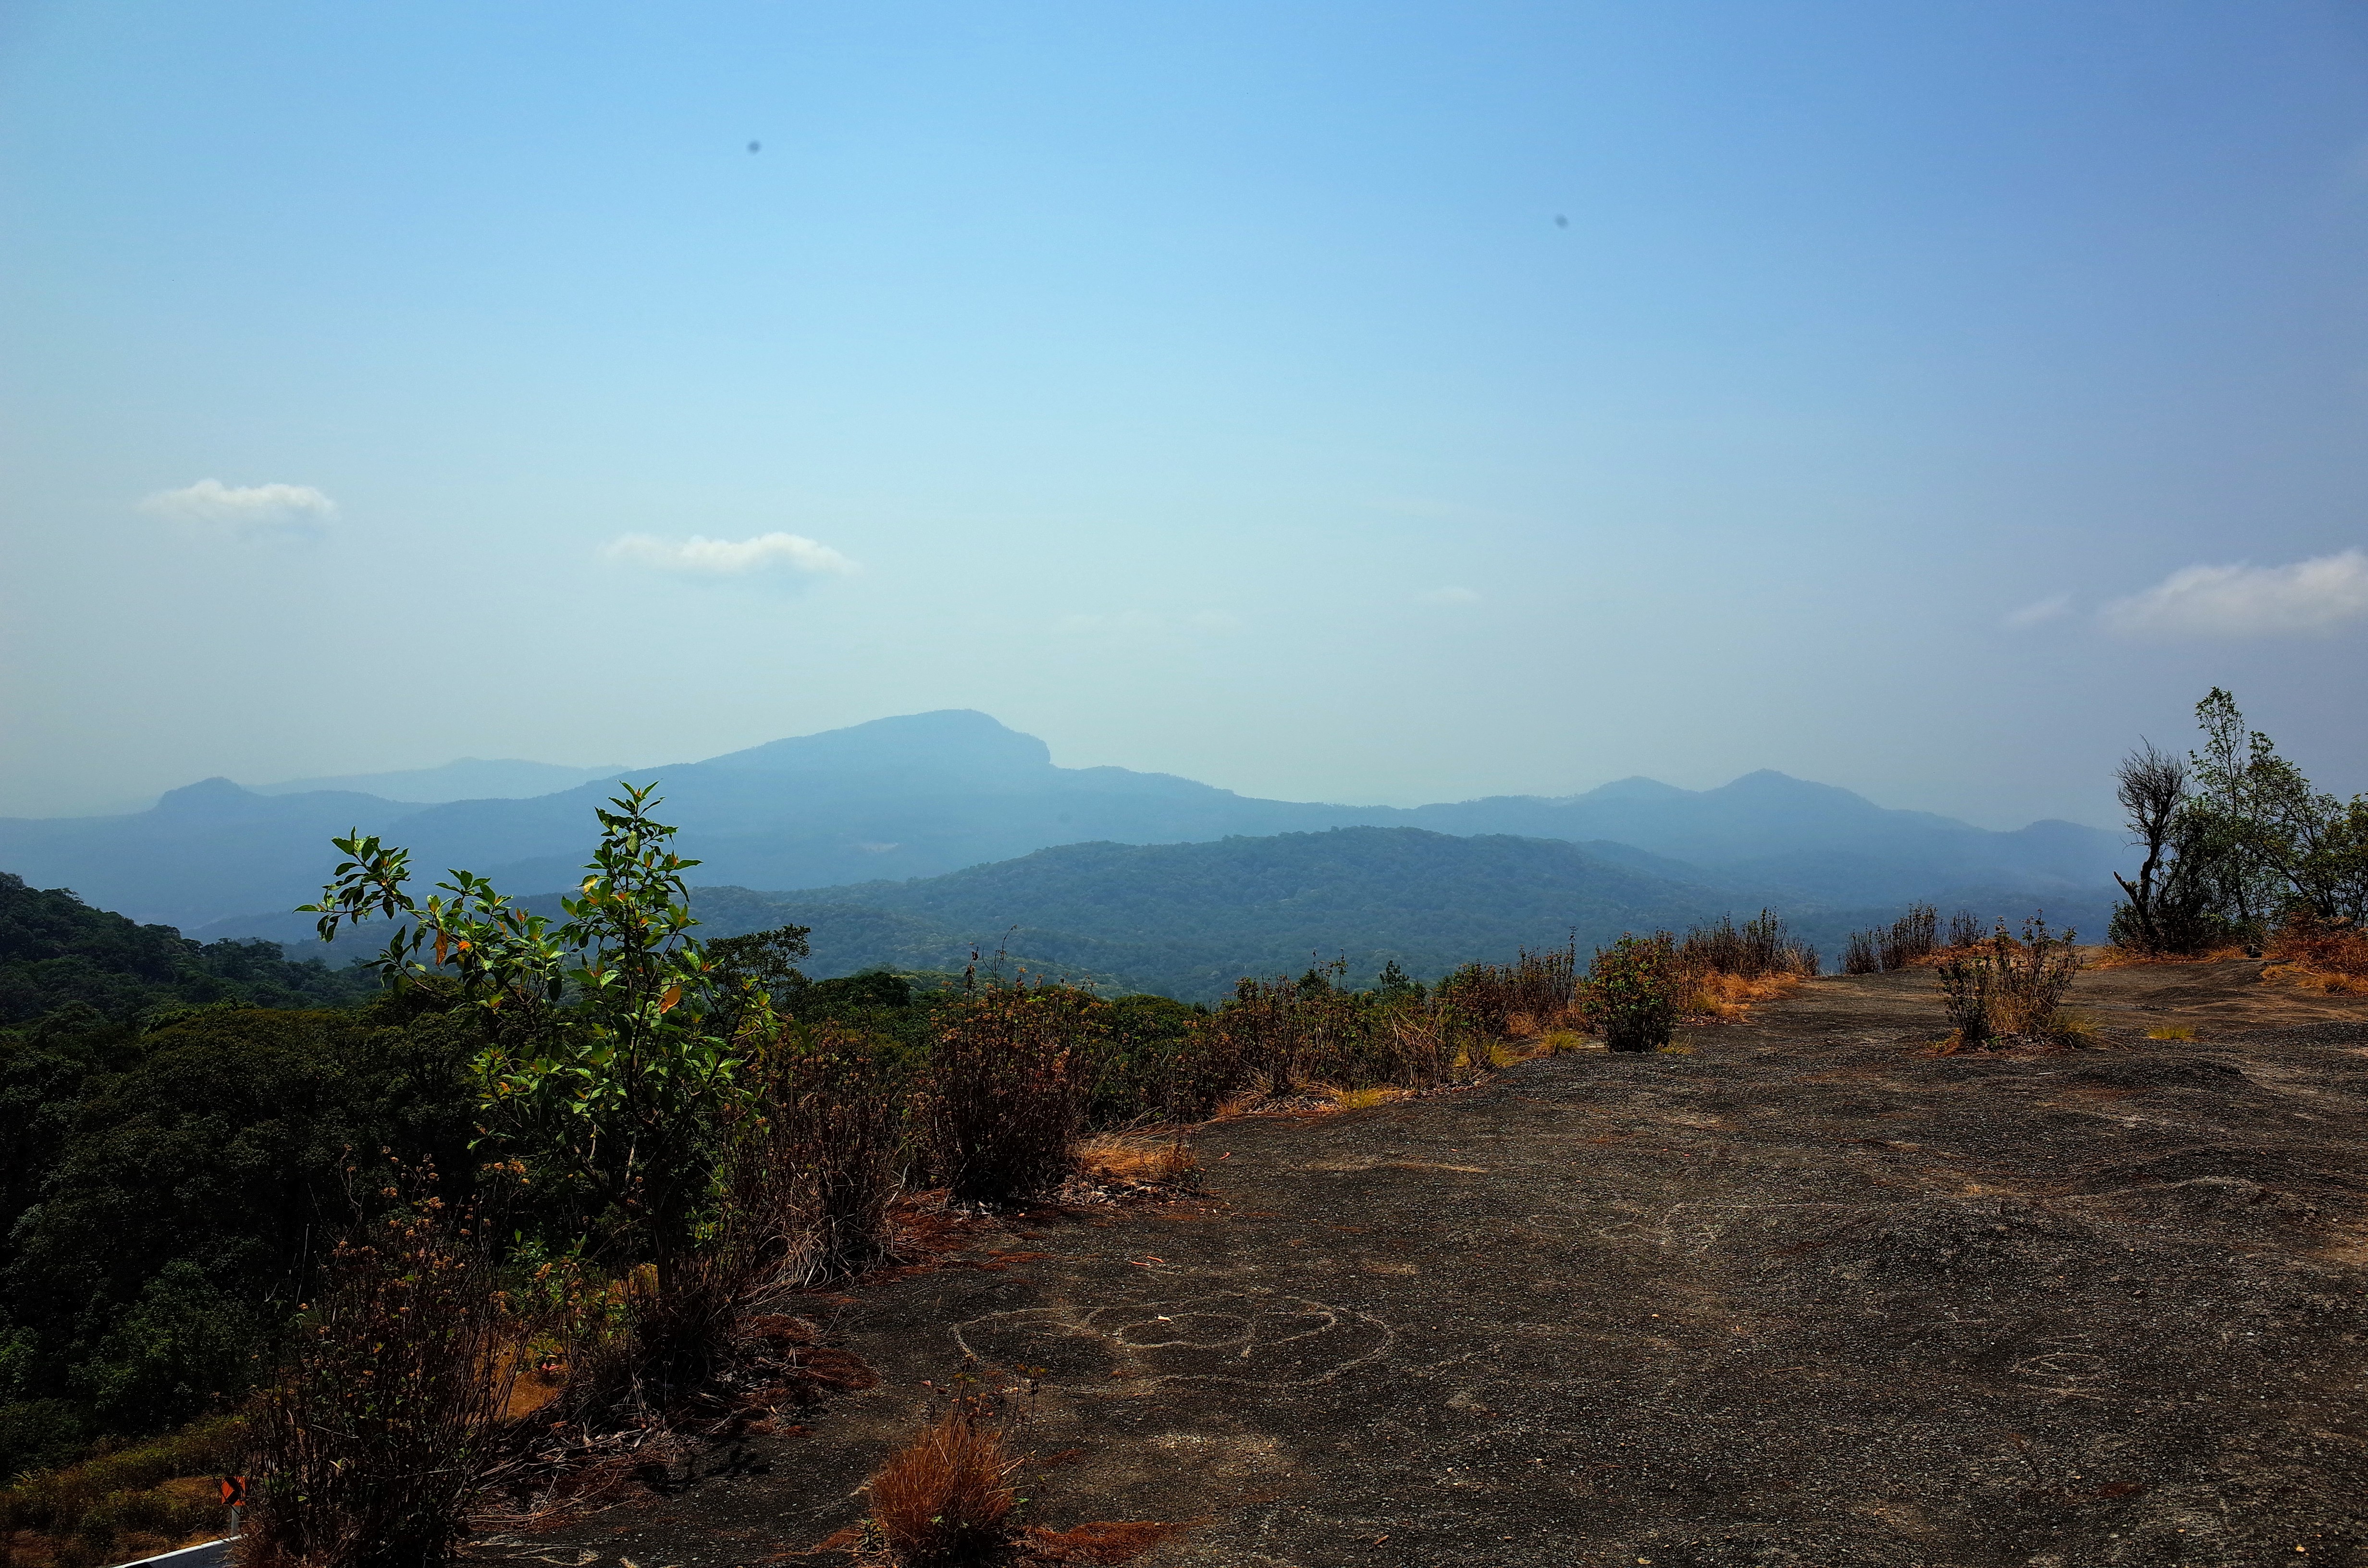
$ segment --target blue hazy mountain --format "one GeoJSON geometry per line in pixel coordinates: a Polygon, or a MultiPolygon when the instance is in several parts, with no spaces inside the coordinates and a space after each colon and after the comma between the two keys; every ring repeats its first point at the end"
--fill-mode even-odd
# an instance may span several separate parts
{"type": "MultiPolygon", "coordinates": [[[[1684,877],[1745,900],[1765,898],[1789,908],[1873,906],[1960,887],[2094,895],[2123,857],[2117,835],[2057,822],[1999,834],[1926,813],[1886,810],[1846,790],[1762,772],[1703,792],[1634,778],[1569,798],[1503,797],[1408,809],[1265,801],[1165,774],[1056,767],[1044,744],[975,711],[949,710],[888,719],[626,775],[657,782],[701,883],[786,891],[931,878],[1067,845],[1163,845],[1373,826],[1589,844],[1595,859],[1684,877]]],[[[423,806],[342,790],[265,795],[217,778],[167,793],[151,811],[110,817],[0,820],[0,866],[37,887],[70,886],[94,905],[218,936],[230,917],[281,912],[313,896],[335,859],[328,836],[356,826],[409,847],[427,880],[453,866],[485,873],[519,893],[552,891],[574,882],[594,835],[593,811],[614,789],[605,779],[528,799],[474,799],[423,806]]]]}
{"type": "Polygon", "coordinates": [[[272,796],[323,792],[365,793],[398,803],[428,804],[468,800],[534,798],[589,782],[614,782],[629,771],[620,767],[579,767],[516,759],[463,758],[435,767],[289,781],[247,787],[255,793],[272,796]]]}

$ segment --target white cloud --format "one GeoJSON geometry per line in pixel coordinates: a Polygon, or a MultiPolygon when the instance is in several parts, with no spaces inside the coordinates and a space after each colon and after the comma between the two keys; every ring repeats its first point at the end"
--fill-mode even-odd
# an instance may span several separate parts
{"type": "Polygon", "coordinates": [[[2236,637],[2321,631],[2368,616],[2368,554],[2353,549],[2283,566],[2259,567],[2244,564],[2191,566],[2175,572],[2155,586],[2104,606],[2100,616],[2111,630],[2130,634],[2192,634],[2236,637]]]}
{"type": "Polygon", "coordinates": [[[740,576],[780,569],[805,575],[848,574],[860,570],[858,563],[838,551],[804,536],[772,531],[745,540],[712,540],[698,534],[678,541],[643,534],[627,534],[603,548],[602,555],[612,561],[694,576],[740,576]]]}
{"type": "Polygon", "coordinates": [[[311,540],[321,537],[338,514],[336,506],[325,494],[311,486],[274,483],[252,486],[229,486],[209,477],[184,488],[154,493],[139,503],[141,508],[198,536],[232,539],[245,542],[311,540]]]}
{"type": "Polygon", "coordinates": [[[1467,605],[1480,602],[1482,597],[1476,590],[1458,585],[1444,585],[1426,591],[1416,596],[1417,602],[1444,605],[1467,605]]]}
{"type": "Polygon", "coordinates": [[[2016,629],[2026,628],[2061,618],[2069,612],[2073,601],[2069,594],[2057,594],[2021,608],[2002,617],[2005,626],[2016,629]]]}

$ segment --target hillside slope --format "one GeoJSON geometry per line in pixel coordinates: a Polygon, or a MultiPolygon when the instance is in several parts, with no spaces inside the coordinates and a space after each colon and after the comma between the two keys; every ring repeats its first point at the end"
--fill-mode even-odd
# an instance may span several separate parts
{"type": "Polygon", "coordinates": [[[327,1006],[355,1001],[377,989],[370,977],[330,971],[309,953],[306,961],[287,962],[279,949],[265,942],[231,940],[199,943],[165,926],[139,925],[120,915],[89,907],[68,891],[34,889],[14,875],[0,872],[0,1028],[27,1023],[76,1004],[117,1023],[161,1004],[234,1001],[267,1006],[327,1006]]]}
{"type": "Polygon", "coordinates": [[[1144,1565],[1539,1568],[1639,1563],[1709,1568],[2351,1563],[2368,1537],[2368,1386],[2359,1377],[2368,1272],[2355,1221],[2368,1193],[2368,1004],[2261,985],[2257,964],[2144,967],[2084,975],[2071,995],[2110,1045],[2061,1056],[1933,1056],[1946,1022],[1929,973],[1827,980],[1736,1025],[1686,1030],[1683,1054],[1577,1052],[1524,1062],[1475,1089],[1325,1115],[1225,1119],[1194,1131],[1206,1193],[1047,1221],[1042,1211],[980,1225],[953,1266],[850,1288],[831,1321],[882,1381],[689,1477],[536,1538],[548,1561],[606,1559],[629,1537],[637,1561],[849,1562],[865,1477],[930,1414],[933,1389],[976,1365],[1043,1368],[1028,1396],[1029,1446],[1062,1459],[1029,1474],[1031,1521],[1192,1520],[1144,1565]]]}

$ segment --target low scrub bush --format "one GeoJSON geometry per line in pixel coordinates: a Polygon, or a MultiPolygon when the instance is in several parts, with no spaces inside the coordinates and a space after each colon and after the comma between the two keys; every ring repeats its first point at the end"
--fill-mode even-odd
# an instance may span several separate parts
{"type": "Polygon", "coordinates": [[[433,1172],[405,1174],[378,1194],[396,1210],[339,1244],[326,1267],[326,1287],[300,1320],[283,1375],[257,1399],[252,1424],[260,1475],[246,1517],[241,1560],[245,1568],[438,1568],[455,1556],[477,1481],[495,1457],[497,1428],[507,1409],[524,1333],[500,1296],[482,1215],[447,1208],[435,1194],[433,1172]]]}
{"type": "Polygon", "coordinates": [[[923,1133],[936,1174],[958,1200],[1000,1202],[1049,1191],[1066,1176],[1081,1122],[1103,1005],[1087,993],[1051,985],[1030,986],[1024,983],[1009,986],[992,983],[939,1010],[922,1103],[923,1133]]]}
{"type": "Polygon", "coordinates": [[[1685,975],[1670,935],[1665,931],[1647,937],[1625,937],[1595,953],[1587,984],[1588,1009],[1609,1049],[1614,1051],[1648,1052],[1668,1044],[1679,1009],[1685,975]]]}
{"type": "Polygon", "coordinates": [[[1815,975],[1820,963],[1815,948],[1794,939],[1782,918],[1765,908],[1755,917],[1738,928],[1727,915],[1714,925],[1702,925],[1691,930],[1676,950],[1679,963],[1696,974],[1719,973],[1750,981],[1781,975],[1815,975]]]}
{"type": "Polygon", "coordinates": [[[2025,923],[2021,941],[2009,936],[2001,921],[1986,946],[1947,957],[1936,966],[1938,983],[1958,1049],[1979,1050],[1999,1042],[2079,1044],[2094,1030],[2062,1013],[2060,1005],[2081,966],[2071,930],[2052,934],[2042,917],[2036,915],[2025,923]]]}
{"type": "Polygon", "coordinates": [[[1508,1025],[1506,1014],[1483,1006],[1482,1017],[1495,1021],[1495,1030],[1474,1018],[1464,1000],[1472,993],[1458,981],[1492,966],[1474,965],[1445,979],[1429,996],[1410,986],[1356,993],[1337,985],[1342,965],[1312,970],[1299,979],[1244,980],[1210,1026],[1243,1085],[1266,1098],[1285,1098],[1317,1085],[1351,1092],[1383,1086],[1419,1088],[1486,1072],[1494,1062],[1487,1046],[1508,1025]]]}
{"type": "Polygon", "coordinates": [[[1300,1092],[1326,1033],[1316,1009],[1303,999],[1302,984],[1285,975],[1269,980],[1246,977],[1237,983],[1235,995],[1219,1010],[1214,1033],[1247,1084],[1256,1085],[1269,1097],[1283,1097],[1300,1092]]]}
{"type": "Polygon", "coordinates": [[[1142,994],[1113,998],[1100,1010],[1104,1027],[1097,1035],[1085,1114],[1087,1128],[1104,1130],[1144,1124],[1193,1121],[1207,1118],[1241,1085],[1241,1072],[1224,1034],[1212,1027],[1209,1009],[1161,996],[1142,994]]]}
{"type": "Polygon", "coordinates": [[[1675,965],[1679,973],[1678,1011],[1681,1016],[1732,1019],[1744,1016],[1749,1005],[1792,994],[1802,979],[1819,973],[1820,961],[1815,948],[1793,939],[1782,918],[1766,909],[1738,928],[1729,917],[1693,928],[1675,949],[1675,965]]]}
{"type": "Polygon", "coordinates": [[[1437,989],[1438,999],[1452,1007],[1474,1030],[1490,1039],[1526,1038],[1554,1027],[1577,1000],[1577,978],[1575,944],[1534,953],[1523,948],[1512,964],[1472,963],[1460,968],[1442,980],[1437,989]]]}
{"type": "Polygon", "coordinates": [[[1914,903],[1884,934],[1878,947],[1882,966],[1886,971],[1910,967],[1935,952],[1940,946],[1937,910],[1929,903],[1914,903]]]}
{"type": "MultiPolygon", "coordinates": [[[[1926,965],[1943,950],[1937,909],[1930,903],[1916,903],[1892,926],[1850,933],[1846,941],[1842,968],[1844,974],[1877,973],[1926,965]]],[[[1969,911],[1952,917],[1949,946],[1971,945],[1979,937],[1978,926],[1969,911]]]]}
{"type": "Polygon", "coordinates": [[[901,1184],[900,1157],[904,1129],[896,1083],[871,1041],[839,1025],[784,1028],[758,1062],[757,1111],[734,1166],[735,1207],[752,1219],[771,1216],[775,1233],[755,1240],[762,1257],[802,1285],[813,1286],[860,1273],[887,1256],[891,1240],[890,1209],[901,1184]]]}

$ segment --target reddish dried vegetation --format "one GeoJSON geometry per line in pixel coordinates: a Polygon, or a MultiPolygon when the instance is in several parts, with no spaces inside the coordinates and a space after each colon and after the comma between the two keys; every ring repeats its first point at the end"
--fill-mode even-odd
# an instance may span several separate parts
{"type": "Polygon", "coordinates": [[[2277,973],[2302,981],[2326,992],[2341,994],[2368,994],[2368,934],[2351,925],[2331,923],[2303,912],[2291,917],[2279,928],[2266,952],[2277,973]]]}
{"type": "MultiPolygon", "coordinates": [[[[1128,1562],[1187,1527],[1161,1521],[1094,1521],[1057,1531],[1021,1524],[1015,1477],[1028,1460],[1011,1452],[1006,1431],[983,1396],[958,1396],[905,1447],[896,1451],[868,1483],[872,1509],[866,1528],[836,1535],[821,1546],[851,1551],[862,1562],[901,1568],[1029,1568],[1128,1562]]],[[[1036,1463],[1042,1469],[1078,1456],[1074,1449],[1036,1463]]]]}
{"type": "Polygon", "coordinates": [[[1014,1515],[1019,1499],[1011,1481],[1021,1461],[1008,1452],[1001,1429],[975,1396],[956,1399],[909,1445],[894,1453],[869,1483],[873,1520],[899,1568],[977,1568],[1016,1561],[1020,1538],[1014,1515]]]}

